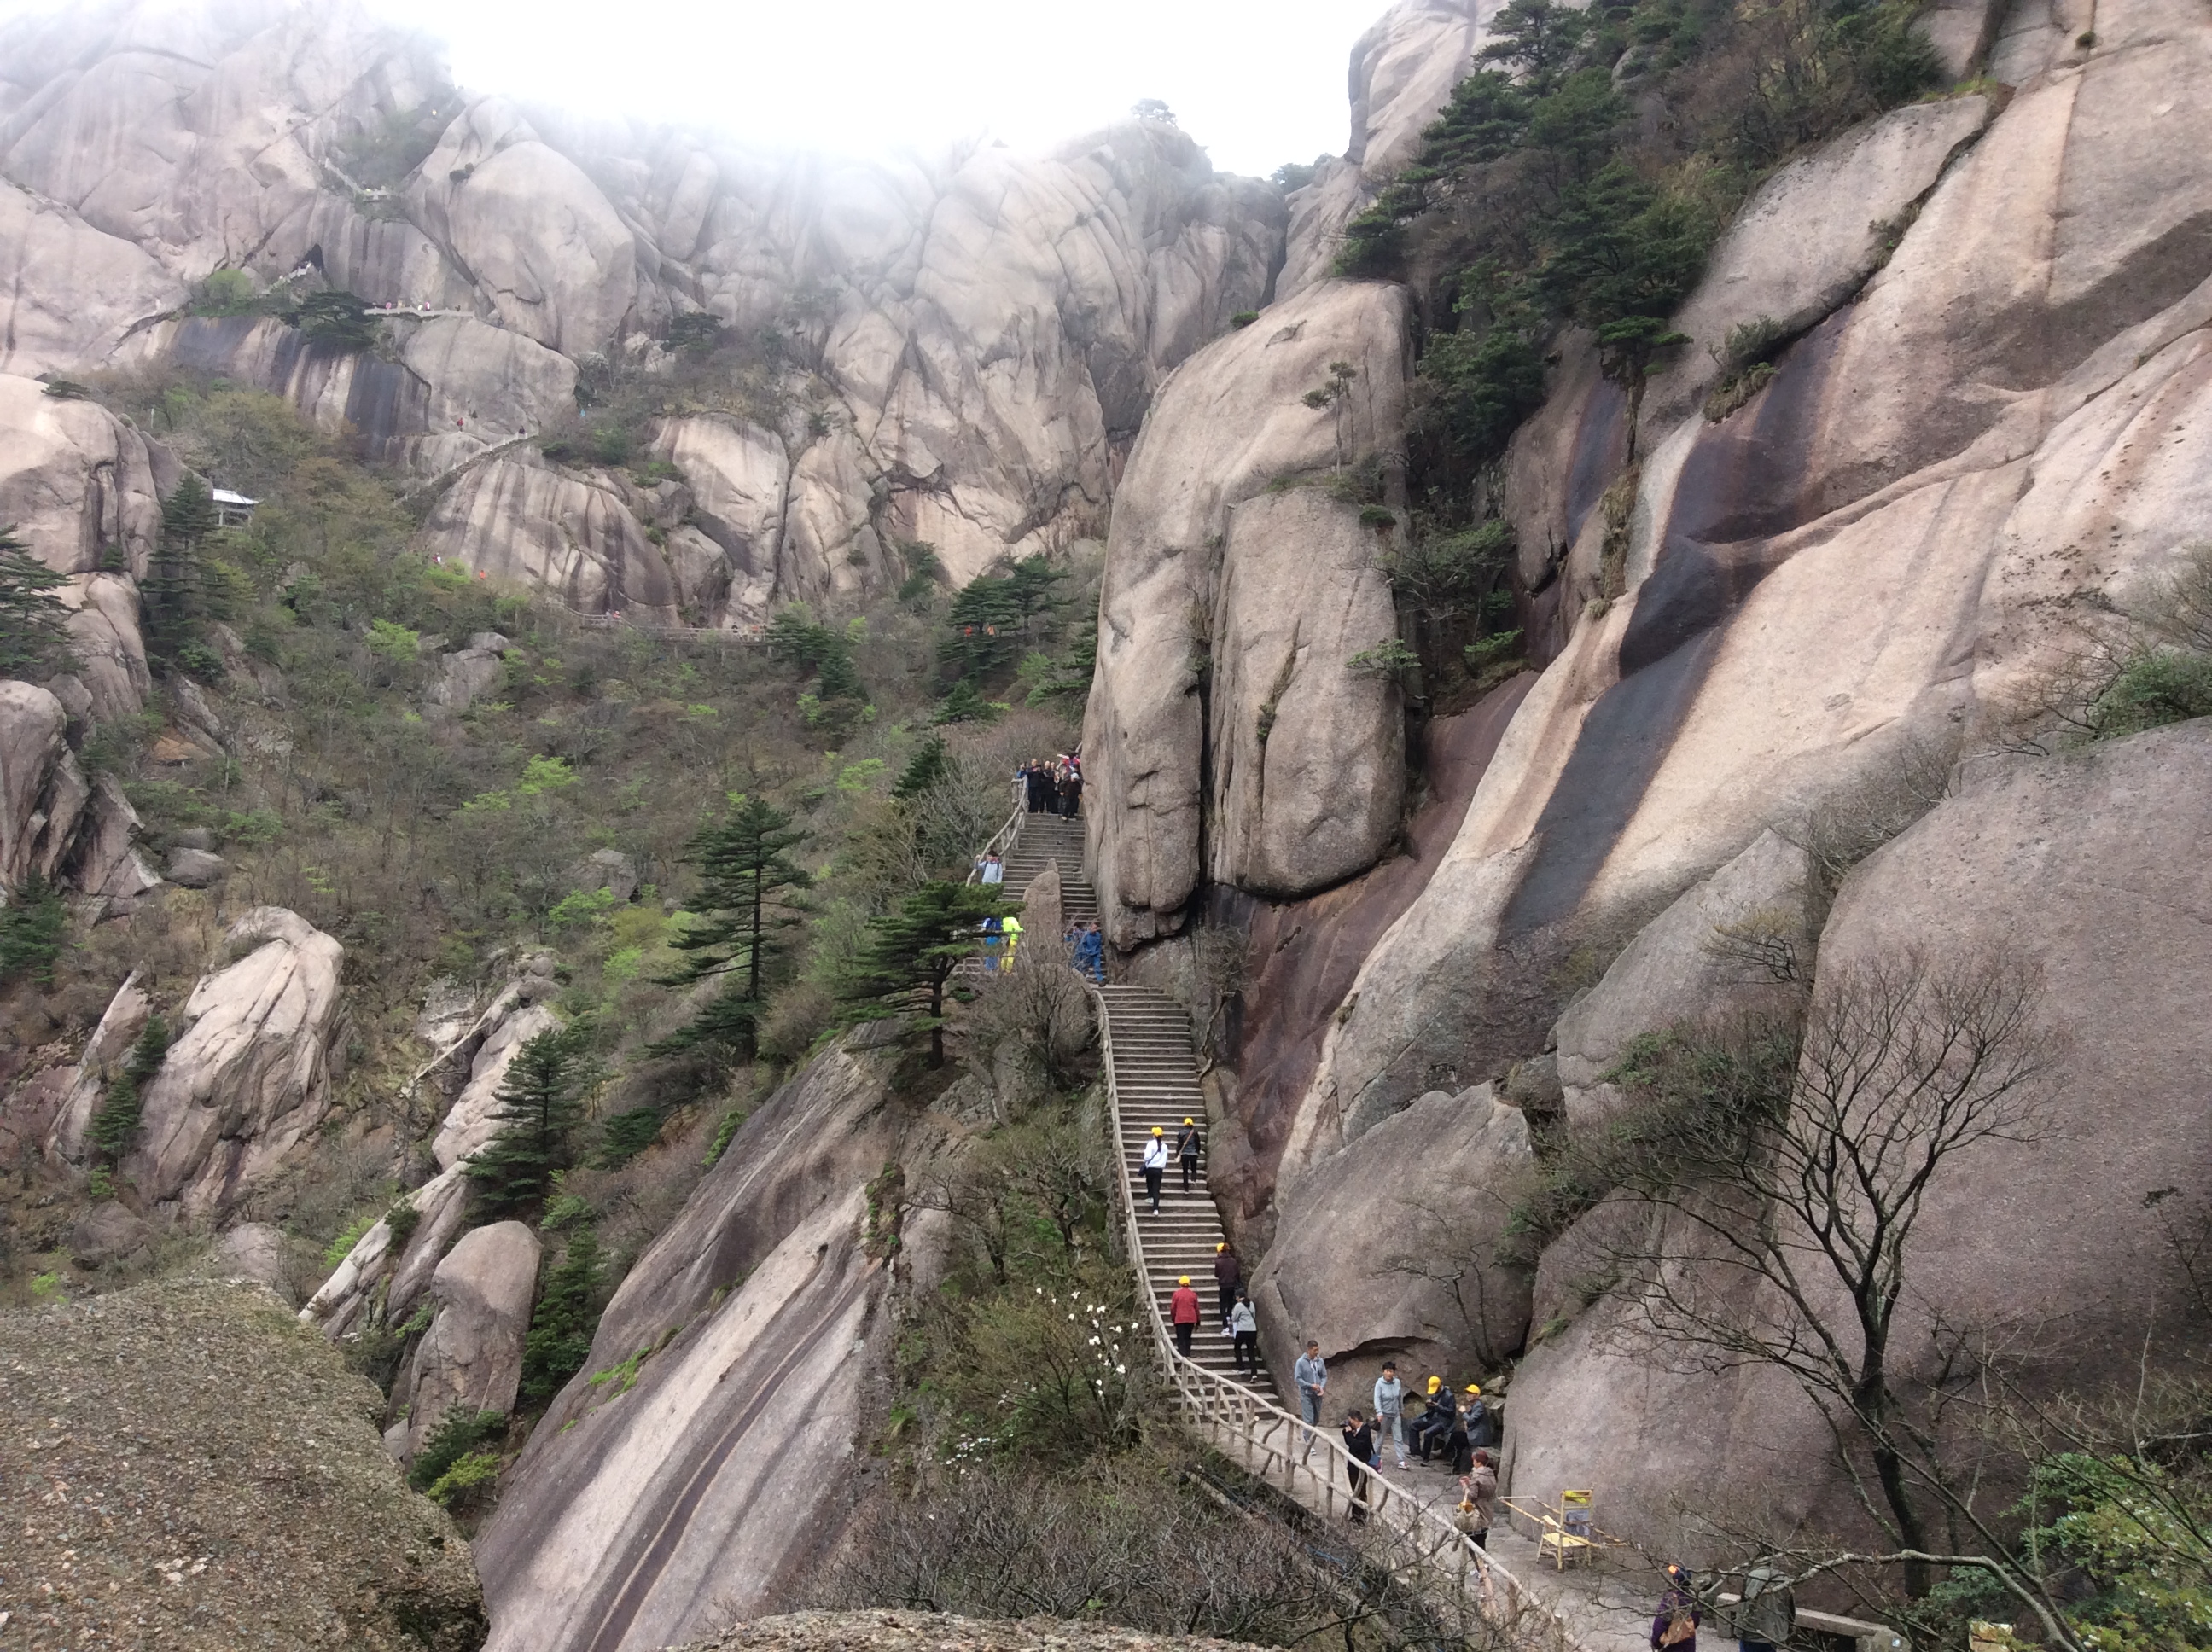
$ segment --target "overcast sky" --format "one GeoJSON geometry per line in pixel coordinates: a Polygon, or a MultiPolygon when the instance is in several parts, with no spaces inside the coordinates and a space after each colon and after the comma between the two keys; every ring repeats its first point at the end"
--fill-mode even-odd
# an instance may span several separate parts
{"type": "Polygon", "coordinates": [[[1145,98],[1163,99],[1221,169],[1255,173],[1344,149],[1346,139],[1346,69],[1350,46],[1389,0],[368,0],[372,9],[418,25],[449,42],[455,74],[466,88],[551,100],[585,112],[625,112],[715,126],[743,138],[871,155],[907,144],[933,150],[948,140],[984,132],[1028,149],[1079,134],[1145,98]]]}

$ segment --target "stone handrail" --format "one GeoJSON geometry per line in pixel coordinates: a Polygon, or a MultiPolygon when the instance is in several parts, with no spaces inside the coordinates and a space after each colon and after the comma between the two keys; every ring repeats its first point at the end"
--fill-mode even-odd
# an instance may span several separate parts
{"type": "Polygon", "coordinates": [[[1553,1647],[1567,1644],[1564,1625],[1498,1560],[1468,1540],[1441,1502],[1425,1502],[1365,1464],[1358,1466],[1367,1477],[1366,1497],[1358,1503],[1352,1498],[1348,1471],[1355,1462],[1334,1431],[1323,1424],[1313,1428],[1250,1388],[1201,1366],[1177,1351],[1158,1303],[1145,1260],[1141,1228],[1124,1154],[1110,1023],[1103,993],[1090,989],[1100,1034],[1121,1211],[1130,1262],[1138,1277],[1158,1356],[1185,1418],[1202,1437],[1209,1431],[1234,1437],[1249,1453],[1243,1467],[1328,1518],[1363,1505],[1375,1526],[1393,1538],[1392,1569],[1413,1573],[1435,1594],[1462,1606],[1472,1604],[1485,1619],[1504,1627],[1526,1622],[1536,1639],[1553,1647]]]}

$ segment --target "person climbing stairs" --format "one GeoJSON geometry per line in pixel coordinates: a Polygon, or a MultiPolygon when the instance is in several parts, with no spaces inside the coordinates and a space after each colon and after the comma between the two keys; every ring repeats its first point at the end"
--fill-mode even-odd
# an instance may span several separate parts
{"type": "Polygon", "coordinates": [[[1061,877],[1063,925],[1095,921],[1098,909],[1092,886],[1082,880],[1085,853],[1084,822],[1046,814],[1026,815],[1013,844],[1005,853],[1005,888],[1007,898],[1018,901],[1048,862],[1056,862],[1061,877]]]}

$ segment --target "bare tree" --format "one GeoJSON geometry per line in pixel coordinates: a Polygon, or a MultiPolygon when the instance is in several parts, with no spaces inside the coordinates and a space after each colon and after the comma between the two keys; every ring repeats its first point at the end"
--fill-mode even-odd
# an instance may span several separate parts
{"type": "MultiPolygon", "coordinates": [[[[1636,1254],[1622,1256],[1618,1293],[1630,1307],[1629,1332],[1683,1369],[1705,1372],[1761,1364],[1787,1373],[1826,1418],[1863,1507],[1903,1556],[1909,1593],[1925,1594],[1936,1564],[1932,1522],[1938,1514],[1965,1519],[1996,1544],[1967,1492],[1947,1469],[1942,1420],[1914,1400],[1896,1364],[1897,1327],[1911,1285],[1916,1234],[1932,1192],[1960,1174],[1961,1162],[1994,1144],[2035,1142],[2049,1129],[2044,1092],[2055,1041],[2039,1026],[2040,986],[2033,969],[1993,955],[1941,962],[1917,953],[1824,972],[1811,1004],[1793,1084],[1746,1054],[1744,1029],[1684,1029],[1650,1044],[1617,1072],[1620,1081],[1668,1109],[1670,1151],[1626,1167],[1625,1190],[1655,1209],[1636,1254]]],[[[1972,1339],[1953,1333],[1935,1389],[1972,1375],[1972,1339]]]]}

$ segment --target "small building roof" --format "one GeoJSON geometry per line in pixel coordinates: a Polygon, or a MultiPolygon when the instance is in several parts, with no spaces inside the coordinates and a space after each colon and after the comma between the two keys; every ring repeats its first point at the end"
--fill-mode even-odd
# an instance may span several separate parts
{"type": "Polygon", "coordinates": [[[258,504],[258,501],[224,489],[216,488],[210,490],[212,501],[218,506],[252,507],[258,504]]]}

